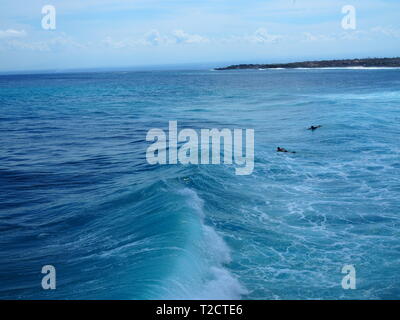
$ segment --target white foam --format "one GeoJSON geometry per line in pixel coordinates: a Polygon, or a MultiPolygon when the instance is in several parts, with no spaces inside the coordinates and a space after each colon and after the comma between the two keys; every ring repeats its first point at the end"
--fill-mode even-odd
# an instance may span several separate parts
{"type": "Polygon", "coordinates": [[[400,67],[367,67],[359,66],[355,66],[353,67],[323,67],[309,68],[301,67],[295,68],[293,69],[302,70],[346,70],[383,70],[400,69],[400,67]]]}
{"type": "Polygon", "coordinates": [[[177,192],[187,198],[187,204],[194,209],[198,216],[197,222],[200,224],[194,227],[202,229],[200,238],[194,234],[189,246],[191,262],[186,255],[178,268],[183,269],[172,279],[168,280],[174,284],[174,288],[170,288],[167,299],[191,299],[195,300],[200,299],[239,299],[248,292],[240,283],[236,277],[226,268],[226,264],[231,262],[230,249],[221,236],[212,227],[205,224],[204,221],[205,216],[203,208],[204,202],[193,189],[186,188],[177,192]]]}

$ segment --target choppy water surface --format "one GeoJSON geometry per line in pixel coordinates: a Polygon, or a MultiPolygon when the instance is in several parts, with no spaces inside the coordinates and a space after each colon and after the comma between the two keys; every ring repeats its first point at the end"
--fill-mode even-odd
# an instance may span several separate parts
{"type": "Polygon", "coordinates": [[[312,70],[125,72],[0,76],[0,298],[62,298],[153,299],[157,298],[283,299],[400,298],[400,156],[400,70],[312,70]],[[179,128],[255,128],[255,170],[251,176],[235,176],[233,167],[228,165],[178,165],[150,166],[145,159],[147,131],[152,128],[168,129],[168,120],[177,120],[179,128]],[[48,264],[57,268],[57,289],[52,291],[41,290],[41,267],[48,264]],[[341,268],[346,264],[353,264],[357,271],[357,290],[343,290],[341,268]],[[276,146],[296,151],[296,155],[275,153],[276,146]],[[305,130],[311,124],[322,124],[322,128],[313,132],[305,130]]]}

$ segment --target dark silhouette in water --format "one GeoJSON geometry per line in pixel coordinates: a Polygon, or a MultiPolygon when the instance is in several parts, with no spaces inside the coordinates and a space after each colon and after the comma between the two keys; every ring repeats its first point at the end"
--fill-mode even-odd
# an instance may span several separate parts
{"type": "Polygon", "coordinates": [[[306,130],[312,130],[313,131],[317,129],[323,127],[321,125],[315,126],[312,125],[311,127],[306,130]]]}
{"type": "Polygon", "coordinates": [[[291,152],[285,149],[286,148],[277,147],[277,152],[292,153],[297,153],[295,152],[291,152]]]}

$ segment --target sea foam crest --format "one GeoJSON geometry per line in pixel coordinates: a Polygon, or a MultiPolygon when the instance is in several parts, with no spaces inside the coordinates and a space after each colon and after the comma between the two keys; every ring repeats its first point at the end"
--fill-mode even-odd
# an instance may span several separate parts
{"type": "MultiPolygon", "coordinates": [[[[195,251],[190,253],[190,258],[193,258],[191,271],[185,269],[185,273],[190,272],[182,281],[182,276],[176,283],[178,292],[171,293],[171,298],[180,299],[239,299],[248,292],[239,282],[235,276],[226,268],[226,264],[231,261],[230,249],[221,236],[212,227],[205,224],[204,220],[205,216],[203,207],[204,202],[193,189],[185,188],[177,192],[184,196],[188,205],[197,214],[196,227],[201,229],[201,238],[195,237],[189,240],[193,242],[190,247],[195,251]]],[[[187,260],[184,263],[187,269],[187,260]]]]}

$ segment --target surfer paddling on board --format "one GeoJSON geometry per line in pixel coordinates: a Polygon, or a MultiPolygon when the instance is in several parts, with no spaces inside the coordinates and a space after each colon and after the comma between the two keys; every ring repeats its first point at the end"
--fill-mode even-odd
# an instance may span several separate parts
{"type": "Polygon", "coordinates": [[[292,152],[285,149],[286,148],[277,147],[277,152],[290,153],[295,153],[297,152],[292,152]]]}
{"type": "Polygon", "coordinates": [[[313,131],[317,129],[323,127],[320,125],[314,126],[312,125],[311,127],[306,130],[312,130],[313,131]]]}

